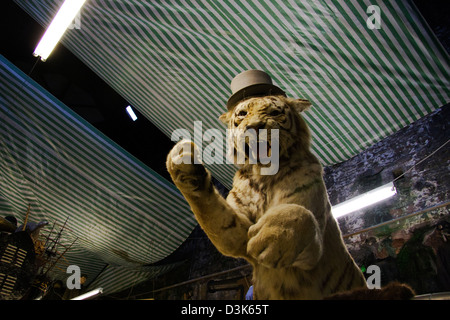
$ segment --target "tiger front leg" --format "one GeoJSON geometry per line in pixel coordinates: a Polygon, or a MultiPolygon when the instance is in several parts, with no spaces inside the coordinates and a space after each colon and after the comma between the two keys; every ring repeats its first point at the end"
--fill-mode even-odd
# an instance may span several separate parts
{"type": "Polygon", "coordinates": [[[269,268],[281,268],[295,266],[305,270],[309,270],[315,267],[322,254],[322,236],[317,221],[310,211],[301,206],[293,204],[283,204],[269,209],[258,221],[258,222],[249,228],[248,237],[247,253],[252,257],[260,264],[269,268]]]}
{"type": "Polygon", "coordinates": [[[200,163],[198,155],[199,151],[193,142],[185,140],[182,140],[174,146],[168,155],[166,165],[173,181],[188,202],[198,222],[208,237],[216,247],[222,254],[234,257],[246,257],[247,239],[248,230],[251,224],[247,217],[234,211],[213,185],[211,181],[211,176],[208,170],[200,163]]]}

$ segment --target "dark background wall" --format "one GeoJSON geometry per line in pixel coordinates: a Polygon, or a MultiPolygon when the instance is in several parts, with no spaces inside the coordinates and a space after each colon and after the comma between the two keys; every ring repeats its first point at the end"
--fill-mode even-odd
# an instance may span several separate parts
{"type": "Polygon", "coordinates": [[[448,215],[450,182],[450,142],[449,120],[450,104],[398,132],[394,135],[376,144],[359,155],[343,163],[325,169],[325,179],[332,204],[337,203],[394,180],[397,195],[388,200],[338,219],[339,224],[347,245],[354,258],[363,269],[369,265],[375,264],[381,267],[382,285],[395,280],[410,284],[418,294],[443,291],[450,291],[450,219],[448,215]]]}

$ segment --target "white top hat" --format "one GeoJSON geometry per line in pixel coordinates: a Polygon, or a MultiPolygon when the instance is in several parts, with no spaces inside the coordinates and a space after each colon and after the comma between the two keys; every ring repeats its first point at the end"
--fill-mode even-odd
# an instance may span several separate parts
{"type": "Polygon", "coordinates": [[[273,85],[271,77],[265,72],[260,70],[247,70],[237,75],[231,82],[230,86],[232,91],[232,96],[228,99],[227,106],[228,110],[232,110],[237,103],[245,99],[252,97],[274,95],[281,95],[286,96],[285,92],[277,86],[273,85]]]}

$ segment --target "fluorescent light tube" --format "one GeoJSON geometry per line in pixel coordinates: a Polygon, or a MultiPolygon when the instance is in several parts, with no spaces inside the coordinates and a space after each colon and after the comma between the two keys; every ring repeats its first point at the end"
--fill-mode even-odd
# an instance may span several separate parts
{"type": "Polygon", "coordinates": [[[137,116],[136,115],[131,107],[132,106],[128,106],[126,109],[129,115],[133,121],[136,121],[137,120],[137,116]]]}
{"type": "Polygon", "coordinates": [[[33,54],[35,57],[39,56],[42,61],[45,61],[53,50],[66,30],[72,22],[86,0],[65,0],[55,17],[41,39],[35,50],[33,54]]]}
{"type": "Polygon", "coordinates": [[[99,294],[103,293],[103,288],[98,288],[94,290],[93,290],[81,295],[71,299],[72,300],[84,300],[90,298],[99,294]]]}
{"type": "Polygon", "coordinates": [[[336,218],[363,208],[367,206],[371,205],[395,195],[396,191],[393,182],[382,186],[368,192],[346,201],[332,207],[332,215],[336,218]]]}

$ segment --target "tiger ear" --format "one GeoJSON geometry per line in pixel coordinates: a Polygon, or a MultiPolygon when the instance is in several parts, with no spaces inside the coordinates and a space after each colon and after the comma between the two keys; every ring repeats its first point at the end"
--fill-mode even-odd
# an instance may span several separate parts
{"type": "Polygon", "coordinates": [[[285,98],[286,103],[296,110],[299,113],[309,109],[312,105],[310,101],[306,99],[301,99],[285,98]]]}
{"type": "Polygon", "coordinates": [[[222,123],[227,124],[228,124],[230,117],[231,113],[229,112],[227,112],[225,113],[220,116],[219,115],[219,119],[222,123]]]}

